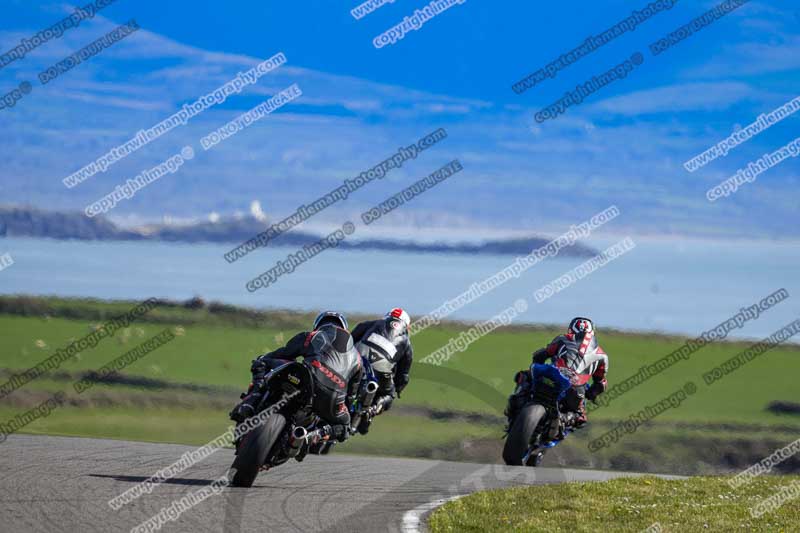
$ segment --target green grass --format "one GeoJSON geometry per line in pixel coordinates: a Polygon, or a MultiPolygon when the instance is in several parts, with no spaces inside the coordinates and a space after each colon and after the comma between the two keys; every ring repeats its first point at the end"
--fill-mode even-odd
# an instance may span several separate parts
{"type": "Polygon", "coordinates": [[[601,531],[640,532],[658,522],[664,532],[708,531],[713,532],[749,531],[780,532],[800,531],[800,500],[793,499],[771,513],[753,519],[750,509],[785,486],[800,483],[800,476],[763,476],[737,491],[729,487],[724,477],[697,477],[684,480],[666,480],[652,477],[615,479],[607,482],[575,483],[535,486],[482,492],[448,503],[434,512],[429,519],[431,533],[458,532],[557,531],[592,532],[601,531]]]}
{"type": "MultiPolygon", "coordinates": [[[[236,328],[231,326],[181,325],[157,324],[142,322],[120,331],[112,338],[103,339],[95,348],[89,348],[61,366],[62,370],[72,371],[97,369],[168,327],[178,332],[175,339],[125,369],[126,374],[183,382],[244,387],[249,381],[249,365],[253,357],[279,345],[274,338],[281,331],[273,329],[236,328]]],[[[20,370],[30,367],[47,358],[58,349],[89,333],[90,327],[102,323],[98,321],[78,321],[59,318],[44,318],[0,316],[0,329],[7,333],[0,338],[0,366],[20,370]]]]}
{"type": "MultiPolygon", "coordinates": [[[[787,417],[765,412],[766,405],[775,400],[795,401],[796,377],[793,372],[774,372],[775,368],[800,368],[800,350],[795,346],[777,348],[709,388],[702,383],[701,374],[746,347],[746,343],[719,343],[703,348],[688,361],[682,362],[592,414],[593,419],[620,419],[666,396],[687,380],[694,380],[700,390],[678,408],[664,412],[659,420],[721,423],[793,424],[800,427],[800,417],[787,417]]],[[[174,381],[240,387],[249,381],[249,362],[255,356],[279,345],[278,339],[288,339],[295,331],[268,327],[258,328],[200,323],[183,325],[143,322],[134,325],[62,365],[63,370],[88,370],[98,368],[166,327],[179,328],[179,337],[126,369],[126,373],[174,381]]],[[[529,364],[529,352],[550,340],[558,331],[516,329],[494,332],[472,344],[466,352],[455,355],[444,367],[479,379],[493,396],[491,404],[477,396],[475,388],[454,376],[456,387],[427,379],[428,374],[419,363],[413,380],[402,399],[404,403],[438,408],[499,414],[504,399],[510,391],[512,374],[529,364]]],[[[5,333],[0,340],[0,366],[22,371],[48,357],[53,351],[86,334],[98,321],[0,315],[0,327],[5,333]]],[[[639,367],[660,357],[681,345],[682,339],[610,332],[601,339],[611,358],[610,383],[635,373],[639,367]]],[[[413,339],[418,361],[461,331],[455,325],[426,329],[413,339]]]]}

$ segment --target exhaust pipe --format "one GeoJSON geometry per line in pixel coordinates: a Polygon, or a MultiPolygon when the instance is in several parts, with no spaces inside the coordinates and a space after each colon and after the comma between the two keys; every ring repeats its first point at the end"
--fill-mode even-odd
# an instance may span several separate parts
{"type": "Polygon", "coordinates": [[[305,427],[301,426],[297,426],[292,433],[292,441],[291,443],[293,447],[300,447],[306,440],[308,436],[308,432],[305,427]]]}
{"type": "Polygon", "coordinates": [[[368,409],[372,404],[379,387],[377,381],[369,381],[366,386],[366,389],[362,405],[362,409],[368,409]]]}
{"type": "Polygon", "coordinates": [[[292,432],[291,436],[289,440],[289,446],[288,455],[290,458],[296,456],[300,451],[303,445],[307,440],[308,436],[308,432],[305,428],[301,426],[297,426],[292,432]]]}
{"type": "Polygon", "coordinates": [[[360,409],[354,413],[351,419],[351,427],[353,431],[358,427],[363,417],[368,416],[367,413],[371,407],[379,387],[377,381],[367,381],[363,395],[360,402],[360,409]]]}

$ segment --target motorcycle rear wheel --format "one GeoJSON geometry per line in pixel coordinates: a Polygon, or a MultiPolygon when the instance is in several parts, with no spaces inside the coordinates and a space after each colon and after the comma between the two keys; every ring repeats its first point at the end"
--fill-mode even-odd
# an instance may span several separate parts
{"type": "Polygon", "coordinates": [[[286,419],[281,415],[276,413],[268,418],[267,422],[243,436],[235,459],[231,467],[232,476],[231,485],[235,487],[251,487],[255,480],[261,467],[264,463],[268,454],[286,425],[286,419]]]}

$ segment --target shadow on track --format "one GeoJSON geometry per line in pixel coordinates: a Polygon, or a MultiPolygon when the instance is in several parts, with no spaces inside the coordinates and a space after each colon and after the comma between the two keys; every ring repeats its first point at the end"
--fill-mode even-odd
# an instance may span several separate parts
{"type": "MultiPolygon", "coordinates": [[[[180,478],[171,478],[160,482],[162,484],[169,484],[191,486],[204,486],[211,485],[216,479],[202,479],[180,478]]],[[[151,478],[147,476],[109,475],[101,474],[87,474],[91,477],[108,478],[123,482],[140,483],[151,478]]]]}

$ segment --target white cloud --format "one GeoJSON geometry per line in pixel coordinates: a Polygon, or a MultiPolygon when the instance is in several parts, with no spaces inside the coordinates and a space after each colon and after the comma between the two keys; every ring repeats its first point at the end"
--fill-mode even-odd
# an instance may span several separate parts
{"type": "MultiPolygon", "coordinates": [[[[466,172],[402,212],[410,217],[440,202],[443,220],[459,220],[467,214],[500,224],[517,225],[517,217],[541,217],[535,206],[546,201],[554,212],[548,216],[572,219],[573,200],[566,193],[590,182],[593,191],[580,200],[595,202],[627,202],[630,206],[688,207],[696,214],[705,206],[701,189],[695,199],[696,177],[686,177],[679,164],[719,137],[714,125],[645,115],[700,111],[717,112],[765,98],[765,90],[755,82],[736,78],[709,79],[710,67],[699,79],[603,99],[601,94],[552,121],[537,125],[533,120],[534,109],[518,103],[503,105],[477,99],[461,98],[304,68],[287,52],[288,63],[263,77],[256,86],[199,116],[67,195],[59,183],[67,167],[72,171],[136,133],[138,128],[152,126],[186,102],[214,89],[264,58],[202,50],[141,29],[92,61],[35,93],[2,118],[9,126],[0,130],[0,142],[8,148],[0,162],[0,175],[25,175],[14,183],[14,195],[53,206],[94,200],[112,185],[161,160],[254,105],[256,100],[296,82],[305,93],[297,102],[255,124],[206,155],[201,162],[158,184],[141,204],[129,203],[130,210],[165,209],[184,215],[214,211],[228,213],[236,206],[264,214],[253,198],[264,198],[272,216],[283,214],[346,177],[353,176],[437,127],[445,127],[451,136],[423,156],[350,197],[342,209],[353,210],[371,205],[454,157],[464,162],[466,172]]],[[[34,73],[67,54],[58,51],[26,61],[34,73]]],[[[89,41],[75,32],[57,45],[70,52],[89,41]]],[[[93,35],[118,23],[101,19],[85,23],[93,35]]],[[[706,181],[724,174],[725,161],[704,173],[706,181]]],[[[324,215],[336,218],[342,214],[335,206],[324,215]]],[[[758,185],[769,190],[773,185],[765,180],[758,185]]],[[[766,51],[755,49],[744,53],[756,55],[766,51]]]]}
{"type": "Polygon", "coordinates": [[[596,112],[612,113],[629,116],[637,116],[650,113],[672,113],[684,111],[717,111],[726,109],[734,104],[756,96],[757,91],[747,84],[739,82],[710,82],[706,83],[686,83],[644,90],[605,99],[589,106],[588,110],[596,112]]]}
{"type": "Polygon", "coordinates": [[[250,214],[256,219],[260,221],[266,221],[267,217],[262,209],[260,201],[256,200],[252,200],[250,207],[250,214]]]}

